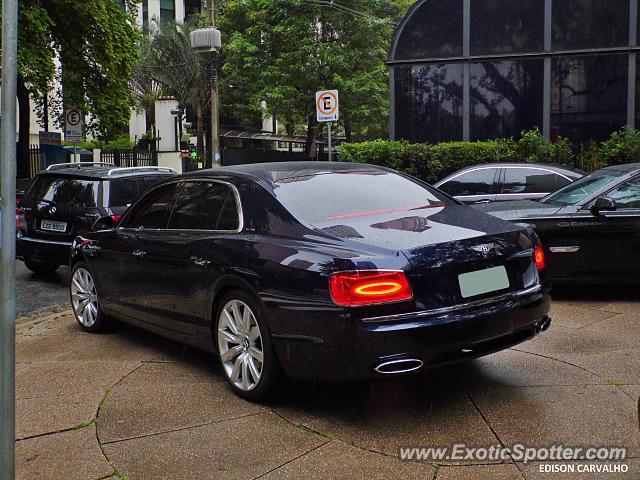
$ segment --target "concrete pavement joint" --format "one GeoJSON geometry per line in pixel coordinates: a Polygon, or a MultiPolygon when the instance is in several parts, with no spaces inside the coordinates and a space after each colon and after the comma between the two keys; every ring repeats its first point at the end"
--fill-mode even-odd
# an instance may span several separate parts
{"type": "MultiPolygon", "coordinates": [[[[513,348],[512,350],[524,353],[528,353],[532,355],[538,356],[542,358],[554,360],[579,369],[584,371],[595,376],[603,381],[605,385],[615,386],[619,391],[629,398],[634,401],[640,401],[640,399],[636,399],[618,385],[613,384],[611,381],[603,377],[595,372],[591,371],[586,368],[576,365],[570,362],[541,354],[537,353],[529,352],[513,348]]],[[[640,410],[639,415],[640,417],[640,410]]]]}
{"type": "Polygon", "coordinates": [[[114,440],[107,441],[100,443],[101,446],[114,444],[128,441],[171,433],[204,427],[205,426],[223,423],[227,422],[260,415],[263,415],[269,412],[263,411],[265,412],[259,412],[242,415],[225,419],[198,424],[172,429],[166,430],[145,434],[114,440]]]}
{"type": "Polygon", "coordinates": [[[267,475],[272,472],[279,469],[288,464],[293,462],[324,446],[331,442],[327,441],[311,449],[292,459],[272,469],[257,476],[252,478],[251,480],[256,480],[267,475]]]}

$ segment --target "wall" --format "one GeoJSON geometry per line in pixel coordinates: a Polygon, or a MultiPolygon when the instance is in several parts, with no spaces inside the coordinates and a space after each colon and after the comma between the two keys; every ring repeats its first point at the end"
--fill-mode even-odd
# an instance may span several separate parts
{"type": "Polygon", "coordinates": [[[162,152],[158,154],[158,166],[164,167],[168,167],[172,168],[178,172],[178,173],[182,173],[182,163],[179,152],[162,152]]]}
{"type": "Polygon", "coordinates": [[[171,115],[171,109],[178,109],[178,102],[175,100],[160,100],[156,102],[156,128],[158,132],[158,136],[161,138],[158,149],[160,152],[176,150],[175,139],[176,134],[175,117],[171,115]]]}

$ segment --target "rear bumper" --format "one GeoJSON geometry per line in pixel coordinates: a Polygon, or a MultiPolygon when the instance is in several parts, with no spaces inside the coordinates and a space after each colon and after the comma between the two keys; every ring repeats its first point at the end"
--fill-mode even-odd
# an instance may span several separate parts
{"type": "MultiPolygon", "coordinates": [[[[551,301],[547,288],[539,287],[501,298],[497,297],[492,303],[482,302],[478,304],[445,311],[417,312],[396,317],[381,317],[363,320],[343,319],[343,328],[338,328],[339,335],[317,331],[318,322],[306,325],[307,335],[302,339],[291,336],[275,336],[274,345],[284,370],[288,375],[299,378],[322,380],[352,380],[390,376],[375,370],[382,364],[397,360],[410,359],[418,362],[403,365],[419,368],[411,368],[411,372],[418,372],[434,365],[482,356],[502,350],[532,338],[540,332],[540,326],[547,321],[551,301]]],[[[336,327],[336,318],[328,322],[336,327]]]]}
{"type": "Polygon", "coordinates": [[[28,237],[19,237],[16,242],[16,257],[20,259],[28,258],[41,261],[61,264],[68,264],[71,250],[72,243],[70,242],[47,240],[39,239],[28,237]]]}

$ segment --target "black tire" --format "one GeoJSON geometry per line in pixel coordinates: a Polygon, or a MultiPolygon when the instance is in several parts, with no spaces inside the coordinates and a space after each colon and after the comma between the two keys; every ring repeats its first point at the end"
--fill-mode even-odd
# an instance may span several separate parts
{"type": "MultiPolygon", "coordinates": [[[[214,329],[212,333],[216,348],[218,359],[224,375],[235,394],[250,401],[258,402],[266,400],[272,393],[280,380],[282,376],[281,368],[273,349],[270,329],[265,320],[265,316],[260,302],[253,296],[241,290],[234,290],[225,294],[218,304],[214,319],[214,329]],[[236,384],[239,380],[233,381],[231,377],[233,371],[229,372],[230,362],[224,363],[222,356],[222,351],[219,338],[223,311],[231,302],[240,302],[249,307],[256,324],[259,328],[260,344],[263,359],[259,379],[251,389],[242,388],[236,384]]],[[[235,358],[236,362],[243,356],[253,358],[247,358],[247,363],[252,362],[255,369],[256,359],[250,351],[259,345],[250,338],[251,334],[244,336],[244,341],[249,344],[238,343],[238,347],[245,348],[235,358]]],[[[242,371],[251,375],[251,382],[254,378],[251,368],[247,366],[246,370],[242,369],[242,371]]],[[[229,331],[226,319],[222,330],[229,331]]],[[[231,346],[234,342],[228,342],[231,346]]],[[[254,323],[249,319],[250,324],[254,323]]]]}
{"type": "Polygon", "coordinates": [[[24,261],[26,267],[33,272],[37,274],[46,275],[51,274],[57,270],[60,265],[56,263],[49,262],[25,258],[24,261]]]}
{"type": "Polygon", "coordinates": [[[72,268],[70,279],[70,300],[74,315],[78,323],[83,330],[90,333],[97,333],[105,330],[109,323],[109,319],[105,315],[100,304],[97,287],[93,275],[90,271],[88,265],[84,262],[78,262],[72,268]],[[88,299],[85,308],[81,308],[83,301],[78,299],[88,299]],[[91,281],[86,280],[86,275],[91,281]]]}

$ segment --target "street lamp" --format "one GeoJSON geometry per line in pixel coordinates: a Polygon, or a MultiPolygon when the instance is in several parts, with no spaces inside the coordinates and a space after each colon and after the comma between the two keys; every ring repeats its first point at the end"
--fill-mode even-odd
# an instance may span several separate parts
{"type": "MultiPolygon", "coordinates": [[[[218,97],[215,58],[221,47],[221,32],[213,26],[204,28],[196,29],[191,32],[191,46],[197,53],[212,55],[211,72],[211,139],[210,149],[212,162],[218,160],[219,149],[219,116],[218,97]]],[[[215,6],[212,0],[211,15],[212,22],[215,26],[215,6]]]]}

